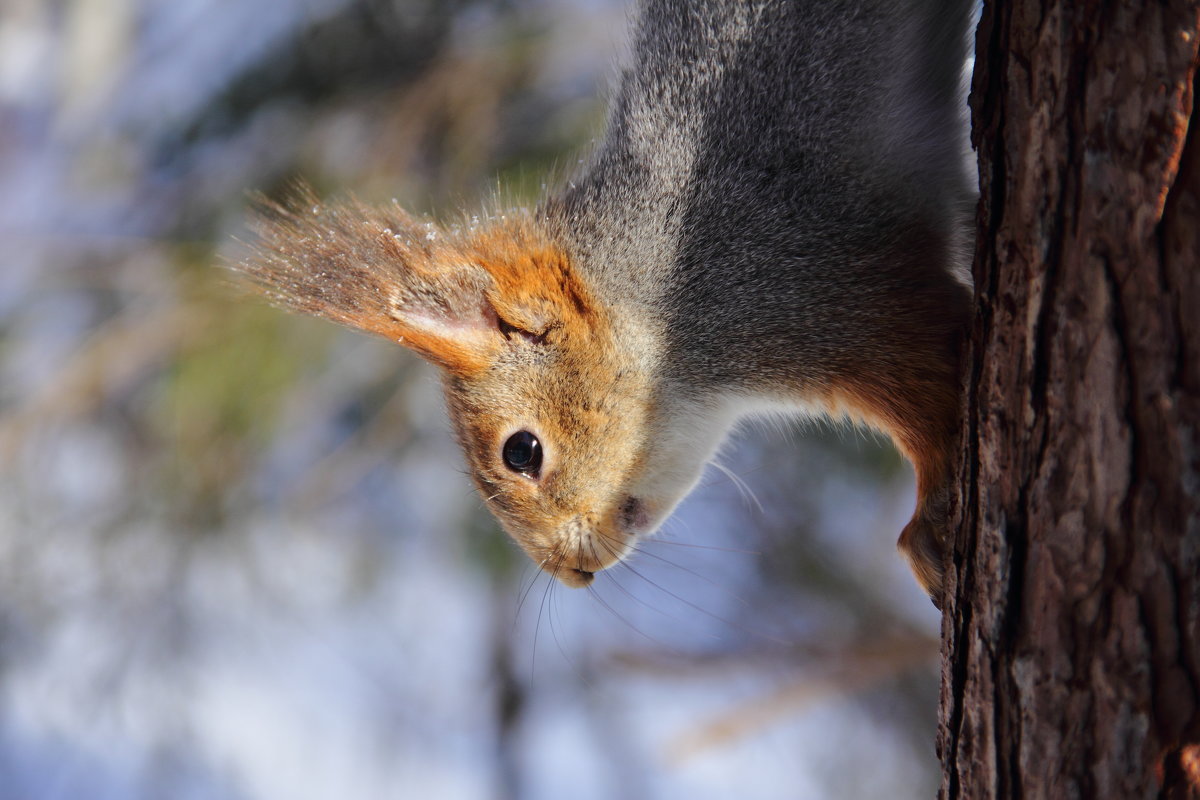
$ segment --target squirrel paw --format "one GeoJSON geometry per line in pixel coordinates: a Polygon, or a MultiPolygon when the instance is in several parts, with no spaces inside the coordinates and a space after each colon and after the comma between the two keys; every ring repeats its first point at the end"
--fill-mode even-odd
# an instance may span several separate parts
{"type": "Polygon", "coordinates": [[[918,509],[912,520],[904,527],[897,544],[898,548],[908,561],[915,576],[936,607],[941,611],[944,582],[944,560],[947,537],[947,521],[944,514],[932,513],[927,506],[918,509]]]}

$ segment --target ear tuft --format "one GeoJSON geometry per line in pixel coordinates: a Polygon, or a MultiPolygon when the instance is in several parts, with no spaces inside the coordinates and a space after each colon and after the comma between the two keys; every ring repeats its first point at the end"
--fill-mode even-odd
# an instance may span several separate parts
{"type": "Polygon", "coordinates": [[[352,200],[341,204],[322,204],[307,187],[301,187],[284,205],[260,199],[257,203],[251,256],[232,267],[249,278],[269,299],[288,308],[325,318],[399,342],[447,369],[464,372],[484,365],[494,338],[494,315],[486,297],[492,282],[487,272],[471,263],[432,223],[418,221],[398,207],[372,208],[352,200]]]}

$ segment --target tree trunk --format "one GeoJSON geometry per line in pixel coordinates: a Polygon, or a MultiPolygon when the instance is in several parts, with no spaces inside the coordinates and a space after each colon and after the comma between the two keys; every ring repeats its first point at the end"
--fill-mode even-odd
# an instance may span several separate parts
{"type": "Polygon", "coordinates": [[[982,192],[975,270],[977,309],[970,347],[956,524],[943,626],[943,678],[939,749],[943,762],[942,798],[1171,798],[1200,796],[1200,440],[1200,114],[1193,112],[1200,2],[1116,3],[1021,0],[986,6],[979,30],[972,104],[982,192]]]}

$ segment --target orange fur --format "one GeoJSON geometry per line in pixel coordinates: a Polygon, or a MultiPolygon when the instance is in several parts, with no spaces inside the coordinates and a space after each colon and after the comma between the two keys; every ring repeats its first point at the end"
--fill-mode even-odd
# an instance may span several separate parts
{"type": "Polygon", "coordinates": [[[581,335],[602,321],[603,312],[573,269],[568,254],[539,232],[524,215],[485,227],[470,237],[463,245],[464,254],[490,274],[495,288],[487,295],[494,309],[503,320],[521,330],[536,336],[554,337],[563,328],[574,331],[575,335],[581,335]]]}
{"type": "Polygon", "coordinates": [[[943,556],[951,459],[956,451],[958,400],[953,363],[941,362],[946,368],[944,372],[933,373],[930,362],[908,364],[891,380],[882,380],[878,374],[850,378],[836,395],[870,425],[888,434],[901,452],[913,465],[916,476],[917,503],[913,517],[903,530],[897,544],[923,588],[938,602],[944,571],[943,556]]]}

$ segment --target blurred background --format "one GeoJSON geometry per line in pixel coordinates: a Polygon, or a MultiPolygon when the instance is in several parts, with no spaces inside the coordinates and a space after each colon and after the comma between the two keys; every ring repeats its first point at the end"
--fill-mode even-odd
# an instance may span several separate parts
{"type": "Polygon", "coordinates": [[[220,263],[238,255],[250,192],[274,194],[299,177],[325,195],[399,202],[433,218],[451,218],[486,197],[532,204],[550,175],[567,172],[603,128],[603,98],[629,10],[617,0],[0,0],[0,798],[172,798],[238,800],[357,798],[932,798],[939,778],[934,748],[938,617],[893,549],[913,504],[911,471],[890,448],[850,428],[772,425],[742,432],[659,536],[626,567],[602,573],[587,592],[553,585],[503,535],[472,490],[445,420],[435,373],[398,347],[270,308],[239,289],[220,263]]]}

